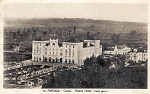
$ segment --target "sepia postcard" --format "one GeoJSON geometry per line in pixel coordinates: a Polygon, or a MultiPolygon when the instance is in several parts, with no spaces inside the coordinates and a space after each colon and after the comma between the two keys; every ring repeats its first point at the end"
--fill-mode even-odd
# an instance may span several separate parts
{"type": "Polygon", "coordinates": [[[30,1],[32,2],[20,1],[2,2],[1,7],[2,14],[1,35],[1,64],[1,82],[2,88],[1,90],[2,94],[61,94],[65,93],[70,94],[80,94],[84,93],[91,94],[148,94],[149,90],[148,69],[149,69],[148,60],[149,55],[148,46],[148,1],[146,0],[141,1],[137,0],[125,1],[118,0],[118,3],[114,0],[107,2],[98,1],[93,2],[87,1],[79,2],[79,0],[75,2],[65,1],[55,2],[30,1]]]}

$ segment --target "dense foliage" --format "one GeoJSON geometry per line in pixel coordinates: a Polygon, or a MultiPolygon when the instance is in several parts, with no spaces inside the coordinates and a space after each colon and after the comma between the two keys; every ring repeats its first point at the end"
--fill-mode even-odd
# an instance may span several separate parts
{"type": "MultiPolygon", "coordinates": [[[[72,70],[65,70],[54,73],[56,75],[53,75],[49,76],[47,81],[43,86],[43,88],[147,88],[147,72],[146,67],[140,67],[142,66],[136,67],[124,67],[123,64],[117,64],[118,67],[118,65],[122,67],[119,67],[110,69],[111,63],[113,61],[107,60],[105,60],[100,56],[96,58],[94,57],[86,59],[84,63],[85,63],[81,70],[76,69],[72,70]]],[[[118,63],[122,63],[117,61],[116,61],[118,63]]]]}

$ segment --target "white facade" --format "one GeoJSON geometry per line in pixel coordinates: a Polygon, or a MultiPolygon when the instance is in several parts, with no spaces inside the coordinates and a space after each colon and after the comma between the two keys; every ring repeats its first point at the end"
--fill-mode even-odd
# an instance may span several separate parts
{"type": "Polygon", "coordinates": [[[125,55],[132,50],[130,49],[132,48],[130,48],[125,45],[119,47],[117,46],[116,45],[114,50],[116,55],[117,54],[125,55]]]}
{"type": "Polygon", "coordinates": [[[148,59],[148,54],[145,52],[130,52],[129,55],[129,59],[136,62],[143,61],[147,61],[148,59]]]}
{"type": "Polygon", "coordinates": [[[118,46],[116,45],[109,50],[104,51],[104,54],[117,55],[118,54],[125,55],[132,50],[130,49],[132,48],[130,48],[125,45],[120,45],[118,46]]]}
{"type": "Polygon", "coordinates": [[[67,42],[59,42],[58,39],[51,39],[47,41],[33,41],[32,44],[32,60],[36,62],[56,62],[69,63],[73,63],[78,65],[82,65],[85,59],[94,55],[96,58],[97,56],[102,54],[102,46],[100,44],[100,40],[84,40],[84,42],[75,43],[67,42]]]}

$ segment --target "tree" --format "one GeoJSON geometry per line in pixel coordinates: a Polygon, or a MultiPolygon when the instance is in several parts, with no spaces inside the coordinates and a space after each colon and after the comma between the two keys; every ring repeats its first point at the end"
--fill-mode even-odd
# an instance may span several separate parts
{"type": "Polygon", "coordinates": [[[119,43],[120,35],[121,34],[113,34],[111,37],[112,40],[114,44],[118,44],[119,43]]]}
{"type": "Polygon", "coordinates": [[[106,66],[106,63],[102,57],[103,56],[99,56],[95,59],[97,59],[96,63],[99,65],[104,66],[106,66]]]}

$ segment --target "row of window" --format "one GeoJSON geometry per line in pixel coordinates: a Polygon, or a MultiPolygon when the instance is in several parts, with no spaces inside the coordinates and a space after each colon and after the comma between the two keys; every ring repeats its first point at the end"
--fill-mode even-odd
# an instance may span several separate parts
{"type": "Polygon", "coordinates": [[[39,50],[34,50],[33,53],[36,54],[40,54],[42,52],[39,50]]]}
{"type": "MultiPolygon", "coordinates": [[[[71,52],[71,49],[67,50],[66,48],[65,52],[65,56],[72,56],[70,55],[74,56],[74,51],[71,52]]],[[[58,55],[58,52],[57,51],[53,51],[51,52],[50,50],[49,54],[52,55],[58,55]]],[[[60,52],[60,56],[63,56],[63,54],[61,50],[60,52]]],[[[48,54],[46,50],[45,53],[46,54],[48,54]]]]}
{"type": "Polygon", "coordinates": [[[66,48],[69,47],[71,48],[72,46],[74,49],[74,44],[73,46],[71,45],[67,45],[65,46],[66,48]]]}
{"type": "MultiPolygon", "coordinates": [[[[34,61],[37,62],[45,62],[56,63],[61,62],[62,63],[63,62],[62,58],[59,59],[55,58],[57,59],[53,59],[49,57],[50,58],[43,57],[43,59],[36,57],[34,57],[34,61]]],[[[64,63],[73,63],[74,65],[74,60],[69,59],[65,59],[64,63]]]]}
{"type": "MultiPolygon", "coordinates": [[[[50,54],[50,55],[58,55],[58,49],[55,49],[53,47],[52,52],[51,49],[48,51],[46,47],[45,50],[44,54],[48,55],[47,54],[50,54]],[[49,53],[48,53],[49,52],[49,53]]],[[[65,49],[65,56],[71,56],[71,55],[74,56],[74,51],[72,51],[71,49],[65,49]]],[[[34,49],[34,51],[33,52],[34,54],[40,54],[41,53],[41,49],[34,49]]],[[[62,53],[63,49],[60,49],[60,54],[59,54],[60,56],[63,56],[63,53],[62,53]]]]}
{"type": "MultiPolygon", "coordinates": [[[[66,49],[68,47],[73,47],[74,49],[74,45],[65,45],[66,49]]],[[[37,47],[42,45],[40,44],[42,43],[40,43],[36,44],[37,47]]],[[[52,43],[52,46],[55,46],[56,44],[57,43],[52,43]]],[[[46,43],[46,46],[50,45],[50,43],[46,43]]]]}

